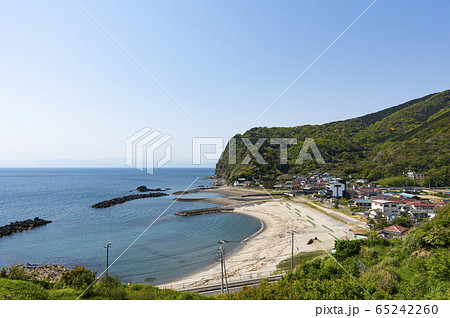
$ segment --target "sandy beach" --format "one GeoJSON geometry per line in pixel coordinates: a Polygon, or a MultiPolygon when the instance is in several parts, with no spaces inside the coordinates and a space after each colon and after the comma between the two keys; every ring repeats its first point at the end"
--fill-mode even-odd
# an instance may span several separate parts
{"type": "MultiPolygon", "coordinates": [[[[283,198],[276,199],[270,198],[264,201],[256,201],[237,204],[240,202],[234,200],[243,193],[241,189],[237,190],[226,188],[216,192],[228,194],[229,198],[222,198],[223,203],[228,199],[227,203],[237,205],[229,213],[239,213],[249,215],[259,219],[264,222],[264,229],[244,243],[242,249],[226,258],[226,268],[229,281],[233,281],[264,276],[276,270],[277,264],[291,255],[291,235],[287,232],[292,229],[298,232],[294,237],[294,253],[326,249],[328,252],[333,248],[335,237],[340,239],[351,238],[351,225],[341,222],[306,205],[296,199],[292,200],[287,200],[283,198]],[[306,244],[312,238],[317,238],[311,245],[306,244]],[[235,198],[231,198],[234,193],[235,198]]],[[[159,285],[160,288],[183,289],[200,286],[220,283],[220,264],[216,264],[210,267],[178,280],[159,285]]],[[[246,193],[264,193],[254,190],[246,193]]]]}

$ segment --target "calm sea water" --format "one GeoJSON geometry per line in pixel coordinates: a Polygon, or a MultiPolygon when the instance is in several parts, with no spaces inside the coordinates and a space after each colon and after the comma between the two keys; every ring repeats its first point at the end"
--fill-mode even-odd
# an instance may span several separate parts
{"type": "MultiPolygon", "coordinates": [[[[261,221],[248,216],[230,213],[218,213],[185,218],[174,216],[177,211],[216,206],[205,202],[174,202],[172,192],[186,189],[195,179],[199,178],[190,189],[196,188],[200,185],[209,186],[212,181],[204,178],[213,174],[213,169],[158,169],[153,176],[134,169],[0,169],[0,226],[14,221],[37,217],[54,221],[46,226],[0,238],[0,267],[9,266],[15,263],[46,264],[60,264],[70,267],[79,263],[92,270],[104,271],[107,251],[102,247],[111,241],[110,264],[162,213],[167,209],[163,216],[124,253],[110,269],[110,273],[118,276],[125,282],[149,282],[153,284],[162,283],[185,276],[215,263],[219,240],[228,239],[227,250],[232,251],[240,246],[240,242],[261,229],[261,221]],[[170,196],[135,200],[104,209],[92,209],[91,205],[100,201],[127,195],[140,184],[152,188],[170,188],[170,196]]],[[[199,194],[190,194],[193,198],[199,194]]],[[[208,196],[219,196],[212,193],[208,196]]]]}

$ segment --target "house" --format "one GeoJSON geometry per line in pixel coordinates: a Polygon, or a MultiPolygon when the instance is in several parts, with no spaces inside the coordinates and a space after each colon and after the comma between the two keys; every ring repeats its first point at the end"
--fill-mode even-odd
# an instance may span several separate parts
{"type": "Polygon", "coordinates": [[[399,205],[397,202],[389,200],[372,200],[371,203],[371,208],[374,210],[380,210],[383,212],[390,212],[399,213],[399,205]]]}
{"type": "Polygon", "coordinates": [[[405,234],[409,231],[408,228],[398,225],[392,225],[378,232],[380,236],[385,237],[390,235],[395,236],[400,236],[405,234]]]}
{"type": "Polygon", "coordinates": [[[353,205],[357,207],[371,207],[371,200],[359,199],[355,199],[353,205]]]}
{"type": "Polygon", "coordinates": [[[362,187],[357,190],[357,192],[359,197],[362,198],[368,198],[372,196],[375,196],[379,194],[379,189],[377,188],[364,188],[362,187]]]}
{"type": "Polygon", "coordinates": [[[368,216],[371,218],[376,218],[381,216],[386,218],[389,221],[391,221],[397,217],[400,216],[399,203],[394,201],[389,200],[371,200],[371,208],[368,216]]]}
{"type": "Polygon", "coordinates": [[[436,204],[429,202],[415,201],[410,204],[409,215],[414,218],[416,219],[423,218],[427,218],[429,217],[429,213],[433,213],[436,204]]]}
{"type": "Polygon", "coordinates": [[[367,184],[368,180],[366,179],[358,179],[354,182],[356,183],[367,184]]]}
{"type": "Polygon", "coordinates": [[[413,171],[410,171],[406,173],[406,176],[412,179],[414,179],[423,180],[424,178],[424,174],[422,173],[417,173],[413,171]]]}
{"type": "Polygon", "coordinates": [[[337,181],[337,177],[333,176],[326,176],[328,177],[324,177],[321,179],[325,182],[335,182],[337,181]]]}
{"type": "Polygon", "coordinates": [[[444,199],[436,203],[437,205],[441,207],[445,205],[450,202],[450,200],[444,199]]]}
{"type": "Polygon", "coordinates": [[[401,198],[414,199],[416,200],[420,198],[415,195],[407,193],[402,193],[398,196],[401,198]]]}

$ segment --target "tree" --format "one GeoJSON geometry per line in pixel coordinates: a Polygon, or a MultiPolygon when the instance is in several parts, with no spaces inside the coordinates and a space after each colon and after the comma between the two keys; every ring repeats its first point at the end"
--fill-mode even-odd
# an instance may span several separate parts
{"type": "Polygon", "coordinates": [[[377,230],[381,230],[389,226],[389,222],[383,217],[377,217],[375,221],[375,225],[374,229],[377,230]]]}
{"type": "Polygon", "coordinates": [[[401,225],[401,226],[409,228],[411,222],[409,218],[402,216],[396,218],[389,223],[392,225],[401,225]]]}

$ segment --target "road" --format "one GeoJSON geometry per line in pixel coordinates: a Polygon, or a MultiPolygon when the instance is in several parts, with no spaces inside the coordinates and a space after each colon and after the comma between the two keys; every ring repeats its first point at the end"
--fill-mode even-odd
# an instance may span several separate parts
{"type": "MultiPolygon", "coordinates": [[[[226,292],[221,290],[221,284],[217,285],[213,285],[179,290],[183,292],[188,292],[197,293],[208,296],[209,295],[214,295],[226,292]]],[[[254,287],[258,286],[264,278],[258,278],[256,279],[252,279],[235,282],[229,282],[228,287],[229,292],[234,293],[232,292],[237,292],[242,289],[243,286],[254,287]]],[[[278,274],[280,275],[275,275],[267,277],[269,282],[272,283],[278,280],[286,274],[278,274]]]]}
{"type": "Polygon", "coordinates": [[[301,202],[308,203],[318,208],[319,210],[316,210],[320,212],[320,209],[324,210],[325,211],[329,214],[335,217],[340,219],[346,223],[358,226],[368,229],[369,228],[366,222],[363,222],[347,215],[343,213],[341,213],[335,210],[330,206],[325,205],[325,203],[323,206],[317,204],[313,201],[301,196],[294,197],[297,201],[301,203],[301,202]]]}

